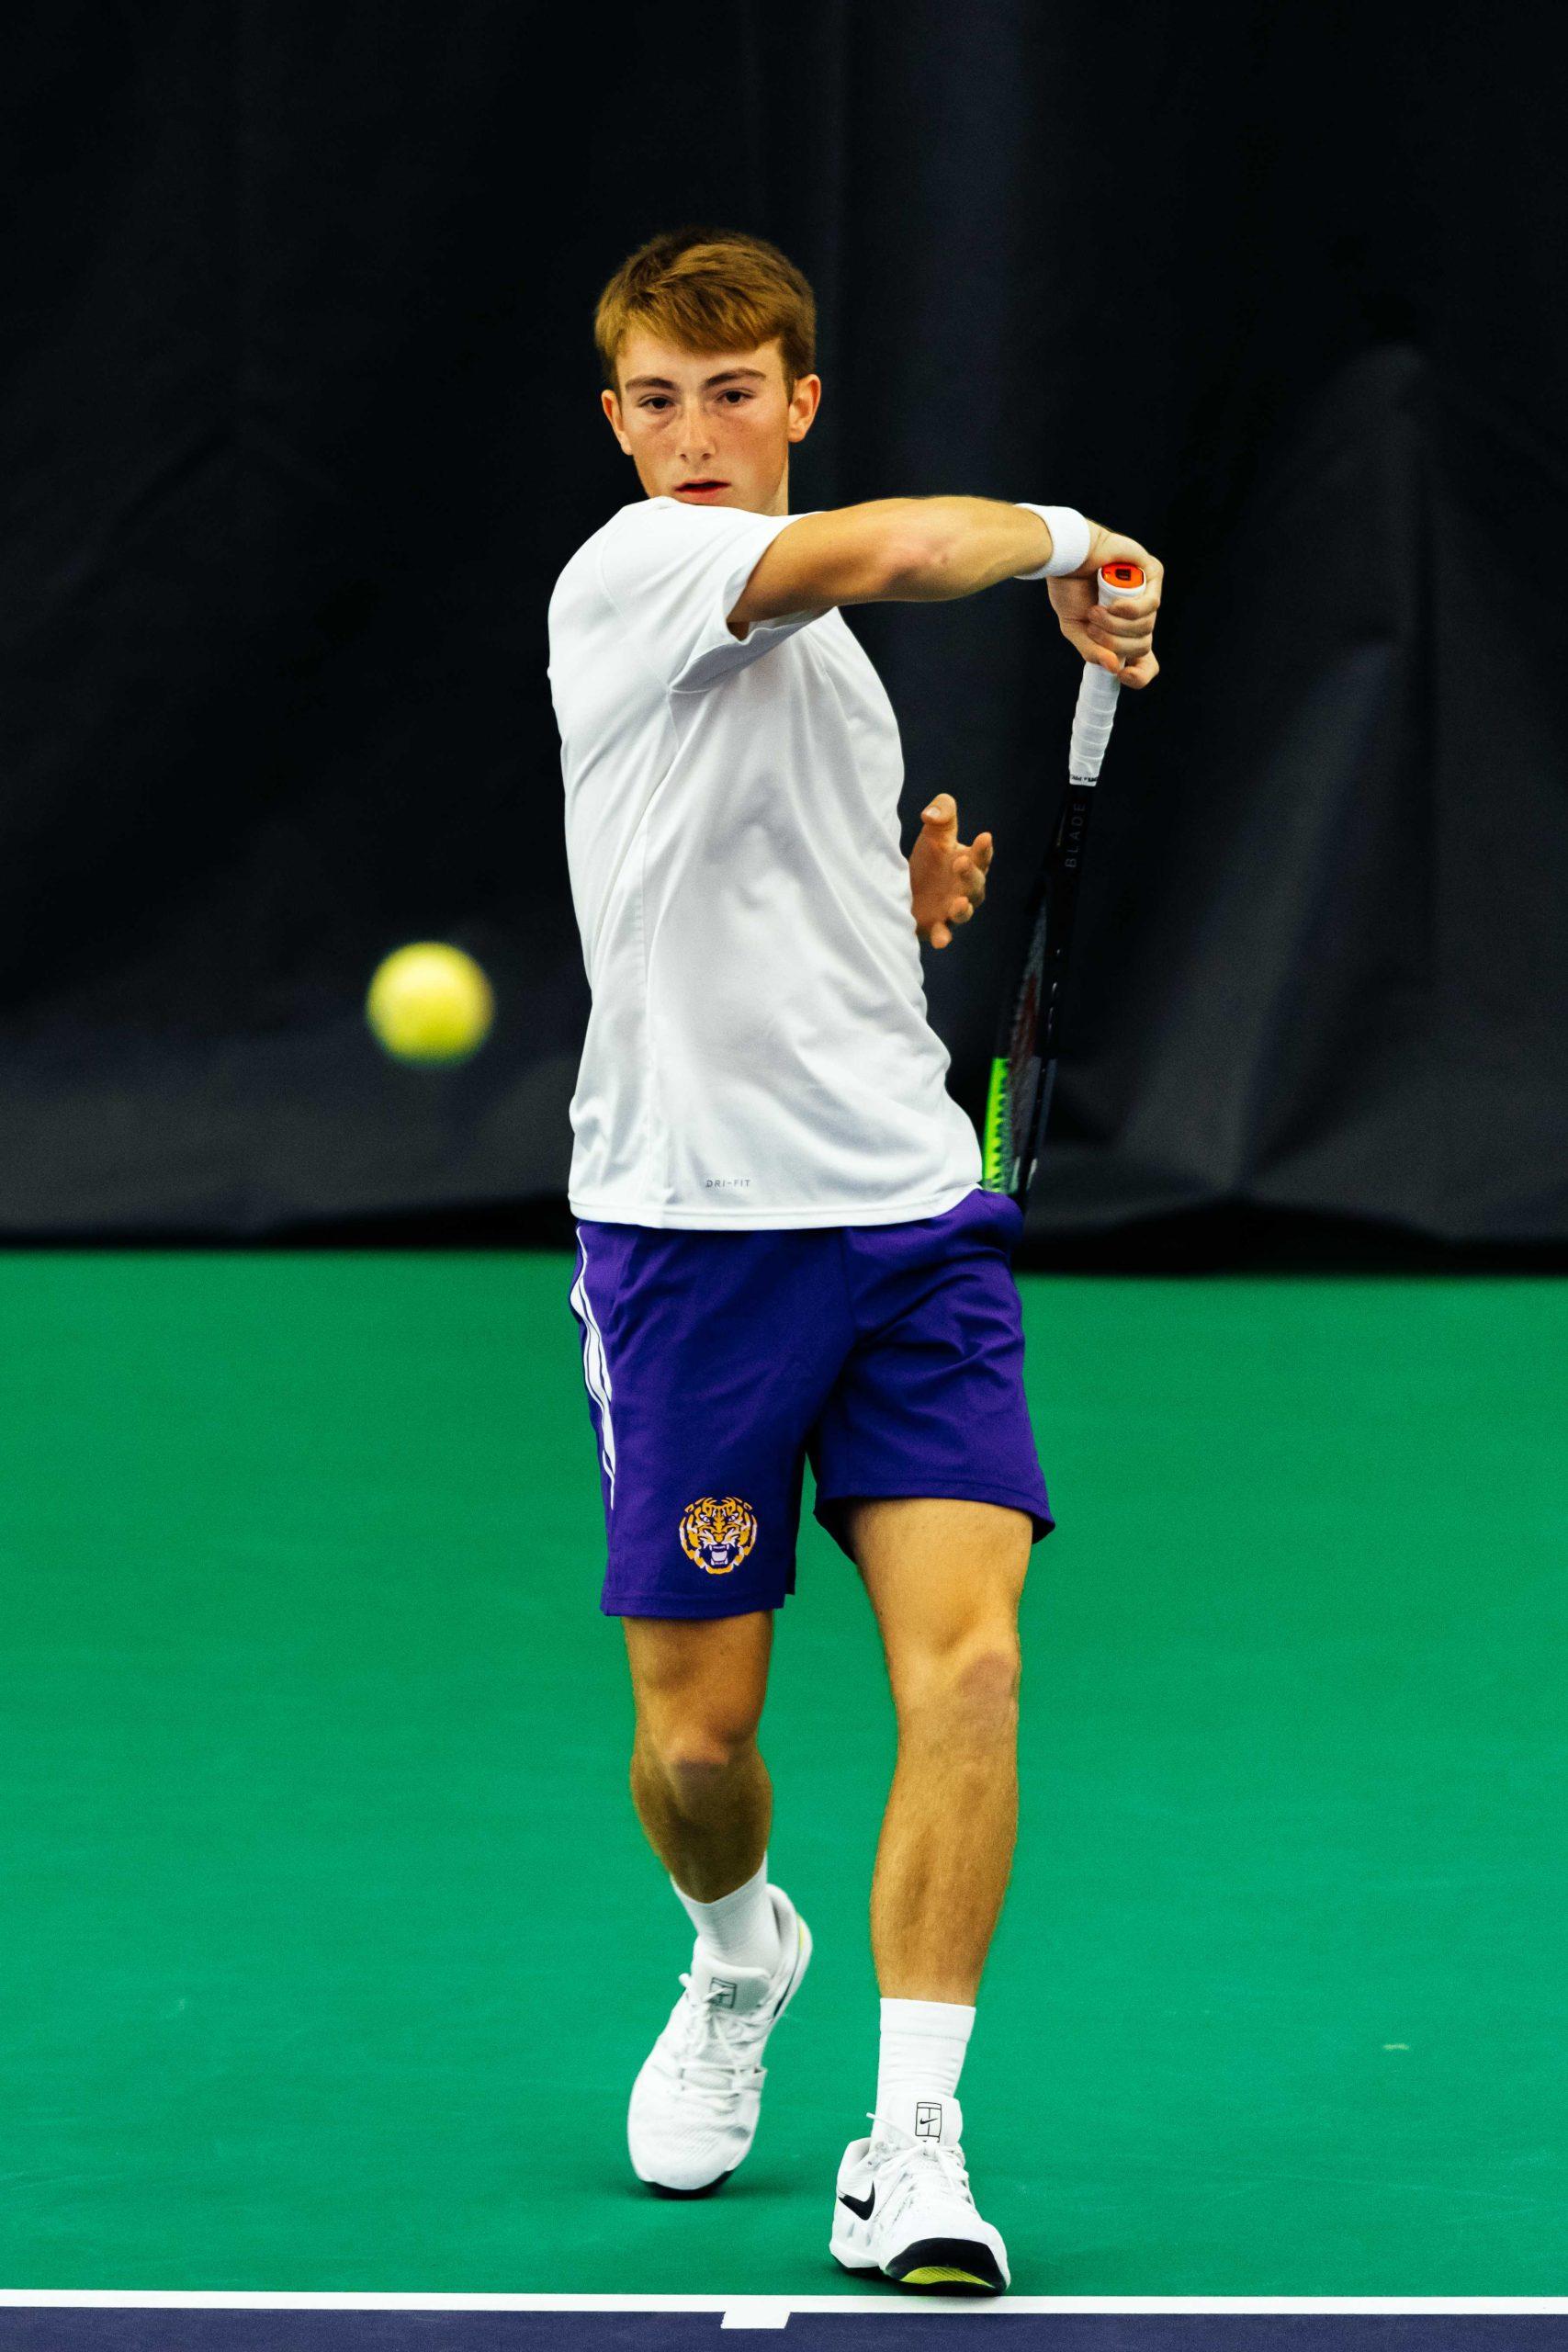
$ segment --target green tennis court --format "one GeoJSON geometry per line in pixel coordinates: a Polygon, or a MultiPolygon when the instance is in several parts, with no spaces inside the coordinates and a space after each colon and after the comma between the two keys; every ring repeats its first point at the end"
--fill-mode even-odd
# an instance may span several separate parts
{"type": "MultiPolygon", "coordinates": [[[[863,1916],[893,1733],[871,1616],[844,1558],[807,1520],[762,1740],[778,1791],[773,1854],[817,1932],[815,1974],[768,2053],[772,2085],[755,2154],[720,2199],[688,2207],[648,2199],[628,2175],[622,2132],[627,2086],[688,1963],[690,1935],[626,1799],[630,1705],[619,1627],[597,1611],[604,1529],[564,1256],[265,1253],[42,1254],[0,1260],[5,1650],[0,2275],[57,2288],[843,2293],[825,2245],[835,2165],[874,2091],[877,2005],[863,1916]]],[[[1020,2294],[1550,2294],[1562,2290],[1568,1927],[1563,1452],[1568,1285],[1544,1278],[1095,1279],[1023,1275],[1032,1408],[1060,1528],[1036,1553],[1027,1599],[1021,1841],[964,2083],[978,2189],[1006,2226],[1020,2294]]]]}

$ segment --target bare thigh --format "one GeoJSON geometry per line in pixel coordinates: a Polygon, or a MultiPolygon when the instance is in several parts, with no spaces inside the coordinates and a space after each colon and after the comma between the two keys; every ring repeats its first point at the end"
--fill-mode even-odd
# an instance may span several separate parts
{"type": "Polygon", "coordinates": [[[900,1700],[928,1670],[976,1652],[1005,1653],[1016,1646],[1018,1610],[1032,1552],[1032,1524],[1027,1512],[976,1500],[937,1498],[853,1498],[838,1507],[852,1556],[874,1609],[884,1645],[895,1701],[900,1700]]]}
{"type": "Polygon", "coordinates": [[[623,1621],[639,1736],[667,1758],[696,1748],[729,1755],[756,1735],[765,1698],[773,1632],[773,1611],[768,1611],[719,1619],[690,1620],[626,1617],[623,1621]]]}

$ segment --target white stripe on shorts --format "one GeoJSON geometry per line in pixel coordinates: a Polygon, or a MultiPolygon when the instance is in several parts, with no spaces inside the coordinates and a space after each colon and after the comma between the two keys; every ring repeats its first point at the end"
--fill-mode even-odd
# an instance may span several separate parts
{"type": "Polygon", "coordinates": [[[611,1505],[615,1498],[615,1456],[611,1406],[611,1385],[604,1340],[588,1295],[586,1250],[579,1234],[580,1266],[570,1297],[582,1325],[584,1380],[591,1396],[600,1408],[602,1461],[608,1478],[611,1505]]]}

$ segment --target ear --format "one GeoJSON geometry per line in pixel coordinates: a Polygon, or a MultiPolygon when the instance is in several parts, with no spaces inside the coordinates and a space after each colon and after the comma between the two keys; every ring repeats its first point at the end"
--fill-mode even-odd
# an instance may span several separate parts
{"type": "Polygon", "coordinates": [[[619,399],[615,391],[607,388],[601,392],[602,408],[624,454],[630,455],[629,444],[624,429],[619,399]]]}
{"type": "Polygon", "coordinates": [[[797,379],[789,401],[787,438],[793,445],[804,439],[815,419],[821,394],[821,381],[818,376],[812,374],[797,379]]]}

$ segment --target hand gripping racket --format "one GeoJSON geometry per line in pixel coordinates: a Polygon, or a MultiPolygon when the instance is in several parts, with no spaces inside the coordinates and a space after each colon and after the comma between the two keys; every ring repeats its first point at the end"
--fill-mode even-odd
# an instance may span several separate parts
{"type": "MultiPolygon", "coordinates": [[[[1001,1026],[991,1070],[984,1137],[982,1187],[1007,1193],[1024,1210],[1039,1156],[1056,1071],[1062,1002],[1078,882],[1094,791],[1122,691],[1116,673],[1086,662],[1072,728],[1067,789],[1030,913],[1021,971],[1001,1026]]],[[[1137,594],[1145,583],[1143,569],[1129,562],[1112,562],[1100,568],[1099,602],[1103,605],[1137,594]]]]}

